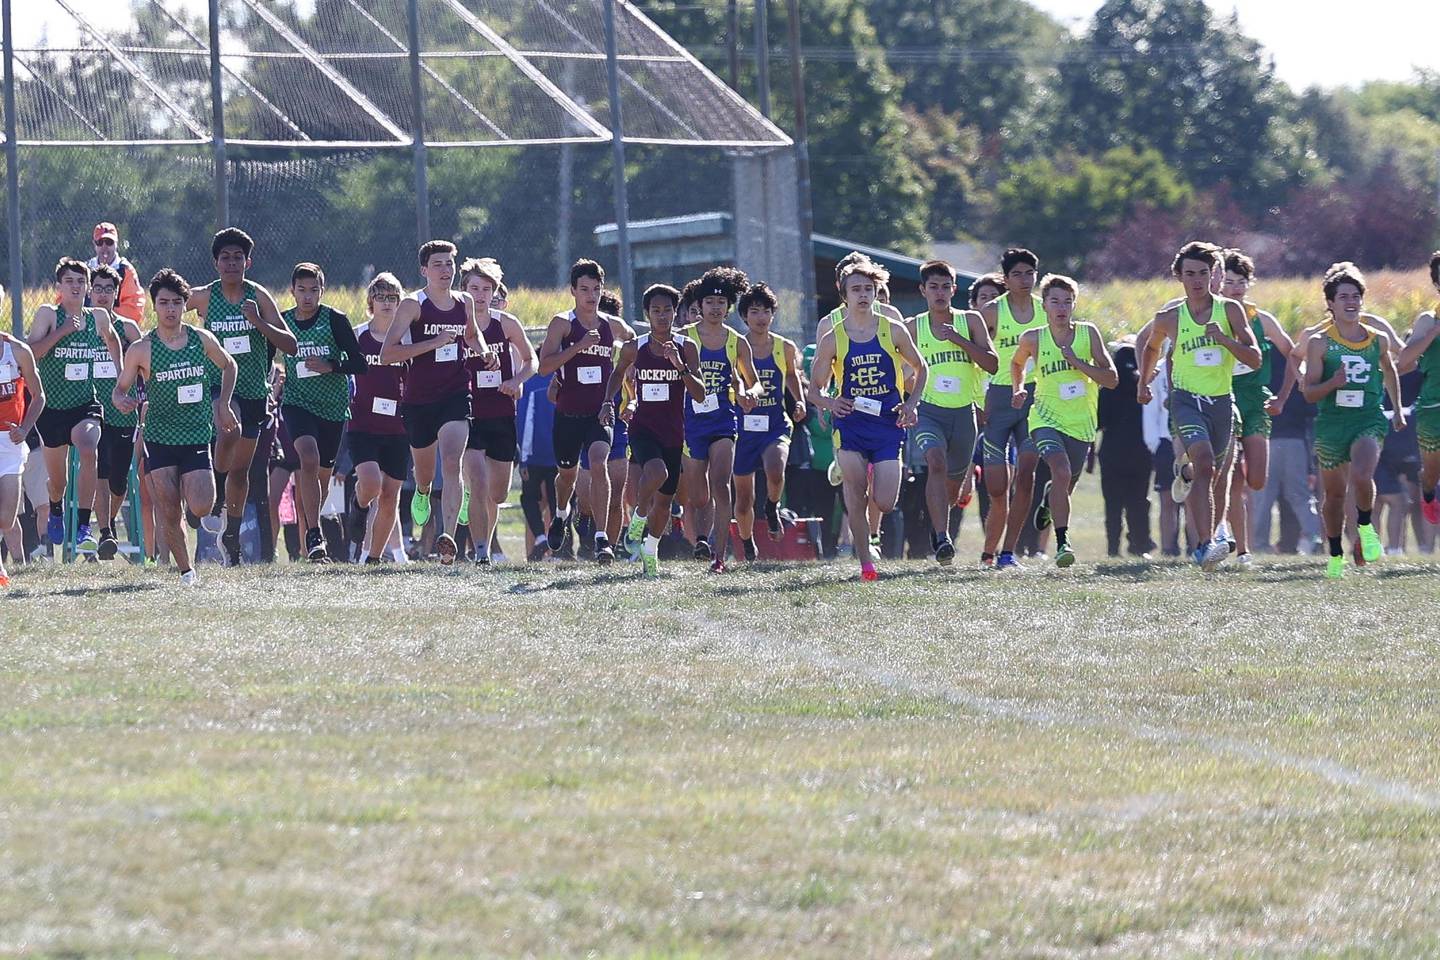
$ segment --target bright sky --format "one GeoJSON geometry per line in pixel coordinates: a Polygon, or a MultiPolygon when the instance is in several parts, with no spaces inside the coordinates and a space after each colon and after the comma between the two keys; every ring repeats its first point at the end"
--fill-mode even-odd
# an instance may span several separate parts
{"type": "MultiPolygon", "coordinates": [[[[1357,86],[1368,80],[1409,80],[1418,66],[1440,69],[1440,4],[1432,0],[1292,0],[1205,0],[1212,10],[1224,17],[1236,11],[1243,30],[1258,41],[1274,56],[1277,75],[1298,91],[1310,86],[1357,86]]],[[[1101,3],[1097,0],[1028,0],[1082,33],[1101,3]]]]}

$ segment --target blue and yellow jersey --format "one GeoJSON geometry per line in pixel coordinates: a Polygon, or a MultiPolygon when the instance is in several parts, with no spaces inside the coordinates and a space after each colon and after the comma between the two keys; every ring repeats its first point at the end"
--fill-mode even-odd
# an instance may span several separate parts
{"type": "Polygon", "coordinates": [[[699,436],[705,433],[724,432],[727,424],[730,431],[735,432],[737,420],[737,407],[735,403],[735,385],[737,378],[738,332],[727,326],[725,345],[715,349],[707,348],[700,340],[698,331],[694,334],[699,354],[699,375],[704,384],[706,396],[704,401],[697,403],[687,393],[685,397],[685,425],[687,435],[699,436]]]}
{"type": "Polygon", "coordinates": [[[904,400],[904,387],[902,359],[894,343],[892,321],[882,316],[877,316],[877,334],[873,339],[861,342],[852,341],[843,322],[834,326],[835,352],[833,375],[839,386],[839,395],[857,400],[857,412],[889,416],[904,400]],[[879,409],[866,409],[876,402],[879,409]]]}
{"type": "Polygon", "coordinates": [[[772,350],[766,355],[755,354],[754,365],[759,382],[764,385],[765,392],[748,416],[767,416],[770,421],[769,427],[774,430],[789,429],[793,426],[786,410],[784,399],[789,368],[786,356],[786,344],[790,342],[781,336],[771,334],[772,350]]]}

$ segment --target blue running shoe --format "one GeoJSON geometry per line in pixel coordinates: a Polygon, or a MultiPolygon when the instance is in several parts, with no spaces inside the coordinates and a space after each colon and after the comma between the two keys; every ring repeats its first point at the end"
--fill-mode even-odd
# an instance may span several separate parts
{"type": "Polygon", "coordinates": [[[48,517],[46,529],[47,539],[52,546],[63,546],[65,539],[65,525],[63,515],[58,515],[51,513],[48,517]]]}

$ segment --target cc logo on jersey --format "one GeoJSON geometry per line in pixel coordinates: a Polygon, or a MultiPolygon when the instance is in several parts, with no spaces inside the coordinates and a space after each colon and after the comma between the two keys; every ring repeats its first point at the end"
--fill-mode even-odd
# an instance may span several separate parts
{"type": "Polygon", "coordinates": [[[1349,355],[1342,355],[1341,360],[1345,373],[1347,383],[1363,384],[1369,382],[1372,366],[1364,357],[1349,355]]]}

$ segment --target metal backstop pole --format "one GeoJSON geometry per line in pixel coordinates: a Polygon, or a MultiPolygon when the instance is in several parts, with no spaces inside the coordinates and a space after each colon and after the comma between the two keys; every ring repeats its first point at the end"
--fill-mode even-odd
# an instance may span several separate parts
{"type": "Polygon", "coordinates": [[[608,92],[613,150],[615,208],[619,265],[623,301],[626,309],[634,313],[638,306],[633,296],[633,282],[631,252],[628,234],[628,202],[626,186],[624,132],[620,95],[619,70],[615,18],[615,0],[605,0],[604,7],[605,38],[608,80],[608,92]]]}
{"type": "Polygon", "coordinates": [[[228,202],[228,175],[221,60],[220,55],[220,25],[219,0],[208,0],[208,30],[212,108],[212,145],[214,165],[214,191],[216,230],[224,229],[230,222],[228,202]]]}
{"type": "Polygon", "coordinates": [[[24,290],[18,173],[18,154],[11,0],[3,0],[3,68],[7,197],[7,213],[9,256],[9,282],[11,301],[12,325],[15,336],[23,337],[25,328],[23,297],[24,290]]]}
{"type": "Polygon", "coordinates": [[[807,328],[817,320],[817,296],[812,237],[814,233],[805,90],[804,85],[803,54],[801,46],[799,0],[788,0],[788,37],[791,50],[791,74],[795,119],[794,139],[798,188],[798,221],[802,272],[804,276],[802,314],[806,319],[807,328]]]}
{"type": "Polygon", "coordinates": [[[416,213],[417,247],[432,239],[430,220],[428,186],[427,153],[424,128],[424,104],[420,50],[420,40],[418,0],[408,0],[408,38],[411,81],[413,157],[416,213]]]}

